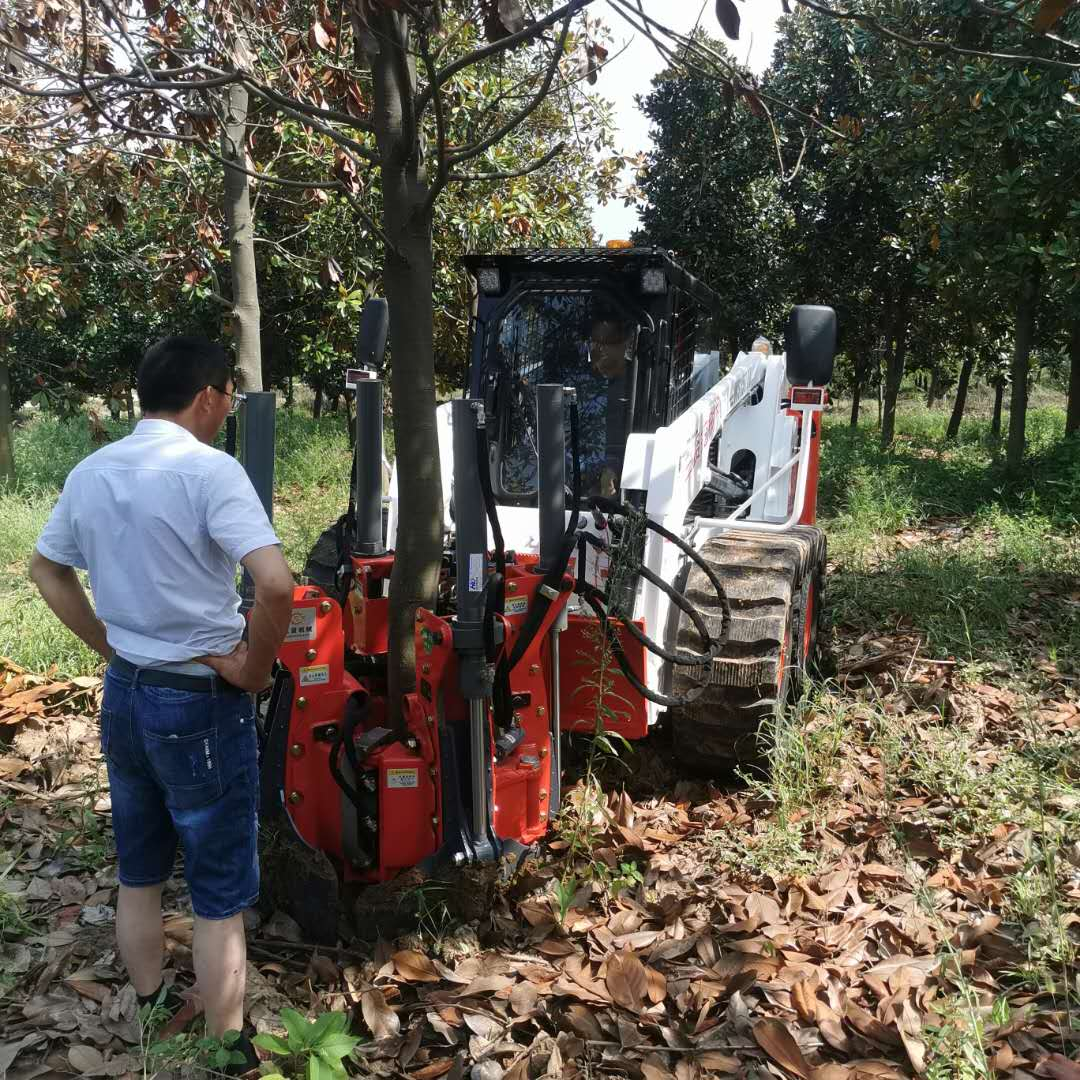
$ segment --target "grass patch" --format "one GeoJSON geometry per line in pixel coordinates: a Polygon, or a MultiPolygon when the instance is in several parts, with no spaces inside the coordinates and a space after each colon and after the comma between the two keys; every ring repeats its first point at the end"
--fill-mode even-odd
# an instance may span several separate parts
{"type": "Polygon", "coordinates": [[[802,876],[820,871],[823,864],[822,854],[810,842],[811,834],[840,796],[842,785],[842,770],[856,741],[847,704],[826,686],[810,690],[795,709],[778,715],[765,725],[760,736],[768,749],[769,771],[744,776],[750,801],[758,810],[751,832],[737,826],[720,829],[713,838],[714,859],[753,876],[763,876],[777,880],[802,876]]]}

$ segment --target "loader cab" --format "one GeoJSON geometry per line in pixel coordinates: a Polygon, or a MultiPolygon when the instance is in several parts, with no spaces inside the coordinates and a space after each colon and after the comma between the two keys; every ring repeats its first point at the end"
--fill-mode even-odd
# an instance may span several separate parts
{"type": "Polygon", "coordinates": [[[556,382],[576,389],[580,427],[579,452],[583,494],[617,494],[627,437],[632,432],[651,432],[669,423],[692,403],[695,354],[711,350],[710,333],[720,306],[718,297],[658,249],[560,250],[467,258],[466,265],[478,283],[478,303],[471,344],[468,394],[484,400],[489,421],[493,488],[500,503],[519,506],[536,505],[537,473],[535,385],[556,382]]]}

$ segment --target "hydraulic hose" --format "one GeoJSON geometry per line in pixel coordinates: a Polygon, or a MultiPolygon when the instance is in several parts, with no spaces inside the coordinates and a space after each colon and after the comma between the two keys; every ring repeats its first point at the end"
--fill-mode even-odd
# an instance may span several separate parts
{"type": "MultiPolygon", "coordinates": [[[[668,596],[674,604],[690,618],[708,650],[706,654],[691,653],[680,650],[671,651],[641,631],[632,620],[623,620],[627,632],[653,653],[668,661],[685,666],[697,666],[709,662],[718,656],[723,644],[722,638],[713,637],[699,611],[683,594],[643,565],[639,565],[635,573],[658,588],[668,596]]],[[[582,539],[601,551],[610,554],[610,545],[594,534],[582,534],[582,539]]],[[[610,603],[610,599],[605,592],[597,589],[596,594],[606,605],[610,603]]]]}
{"type": "MultiPolygon", "coordinates": [[[[635,690],[646,699],[666,708],[678,708],[690,703],[702,694],[705,688],[704,684],[696,687],[684,695],[677,698],[651,690],[639,679],[632,669],[616,630],[612,627],[610,617],[604,607],[601,593],[593,586],[579,581],[578,593],[594,612],[600,624],[613,655],[624,676],[635,690]]],[[[630,626],[629,621],[624,621],[623,626],[630,626]]]]}
{"type": "MultiPolygon", "coordinates": [[[[635,518],[676,547],[704,572],[714,589],[721,607],[721,629],[715,636],[710,633],[699,611],[671,585],[642,564],[637,567],[636,574],[663,591],[679,609],[690,618],[702,639],[707,653],[698,655],[668,649],[648,636],[629,619],[620,620],[628,634],[648,650],[666,661],[687,666],[705,665],[719,655],[729,633],[731,622],[730,604],[719,578],[698,552],[682,539],[635,508],[607,497],[593,496],[588,501],[590,508],[624,520],[635,518]]],[[[579,543],[579,563],[576,590],[597,617],[614,656],[623,674],[638,693],[650,701],[667,708],[678,708],[694,701],[705,689],[704,683],[678,698],[649,689],[633,672],[617,632],[611,625],[611,616],[607,609],[609,599],[606,593],[584,580],[586,542],[600,550],[609,551],[609,545],[597,536],[582,534],[579,543]]]]}

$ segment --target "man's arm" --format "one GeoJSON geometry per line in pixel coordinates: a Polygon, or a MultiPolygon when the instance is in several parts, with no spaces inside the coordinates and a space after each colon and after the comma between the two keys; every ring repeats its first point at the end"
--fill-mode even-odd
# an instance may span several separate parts
{"type": "Polygon", "coordinates": [[[228,682],[240,689],[256,692],[264,688],[269,680],[271,669],[289,626],[292,608],[293,578],[279,547],[274,545],[256,549],[240,560],[254,582],[255,603],[249,617],[248,639],[228,655],[199,657],[200,661],[211,667],[228,682]]]}
{"type": "Polygon", "coordinates": [[[111,659],[112,651],[107,642],[105,626],[96,615],[73,567],[51,560],[35,549],[30,562],[30,577],[51,610],[64,625],[90,647],[107,659],[111,659]]]}

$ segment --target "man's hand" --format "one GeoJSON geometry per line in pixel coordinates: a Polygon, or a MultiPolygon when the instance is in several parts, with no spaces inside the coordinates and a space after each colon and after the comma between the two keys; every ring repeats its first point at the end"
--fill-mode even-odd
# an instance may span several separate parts
{"type": "Polygon", "coordinates": [[[259,673],[253,673],[248,666],[248,647],[246,642],[241,641],[231,653],[217,656],[211,655],[198,657],[196,661],[210,667],[224,680],[238,689],[254,693],[261,691],[268,684],[268,679],[259,673]]]}
{"type": "Polygon", "coordinates": [[[288,628],[292,609],[293,578],[277,545],[257,549],[245,557],[241,562],[255,583],[255,604],[248,622],[248,642],[242,642],[228,655],[198,657],[198,661],[210,667],[224,680],[239,689],[254,693],[262,690],[268,685],[273,664],[288,628]]]}

